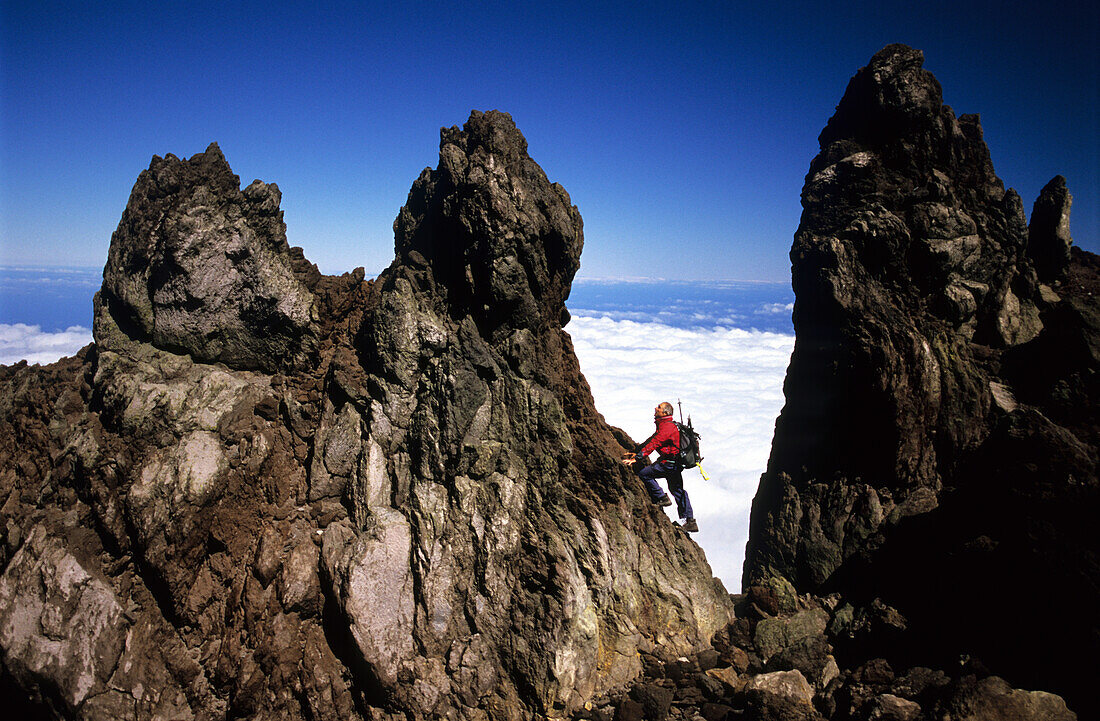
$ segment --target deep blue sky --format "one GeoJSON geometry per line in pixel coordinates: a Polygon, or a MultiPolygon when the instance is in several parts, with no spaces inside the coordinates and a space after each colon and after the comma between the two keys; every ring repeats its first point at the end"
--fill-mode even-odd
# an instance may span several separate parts
{"type": "Polygon", "coordinates": [[[820,132],[854,72],[885,44],[901,41],[921,49],[956,113],[980,113],[998,175],[1021,193],[1028,211],[1042,185],[1061,172],[1075,197],[1072,224],[1076,244],[1100,252],[1100,133],[1096,39],[1100,30],[1095,3],[914,2],[826,3],[643,3],[444,3],[66,3],[2,1],[0,20],[0,264],[101,265],[134,180],[154,154],[188,157],[216,140],[245,185],[255,177],[280,184],[289,240],[328,273],[360,266],[377,273],[393,258],[392,222],[421,168],[436,165],[439,127],[463,124],[472,108],[507,110],[528,139],[531,156],[570,192],[586,223],[581,275],[784,280],[790,276],[787,254],[800,214],[799,193],[820,132]]]}

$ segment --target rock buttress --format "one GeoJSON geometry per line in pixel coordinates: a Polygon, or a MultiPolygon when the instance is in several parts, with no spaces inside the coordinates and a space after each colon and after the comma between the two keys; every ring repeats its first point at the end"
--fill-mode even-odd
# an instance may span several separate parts
{"type": "Polygon", "coordinates": [[[1097,474],[1098,330],[1094,256],[1076,251],[1068,272],[1049,249],[1067,246],[1069,205],[1063,183],[1053,181],[1036,207],[1053,209],[1033,222],[1031,249],[1021,199],[995,176],[977,116],[954,116],[918,51],[895,44],[878,53],[854,78],[820,138],[821,151],[810,166],[803,192],[803,216],[791,250],[796,340],[768,468],[754,500],[745,569],[746,587],[782,575],[803,591],[837,591],[866,603],[877,596],[909,617],[908,643],[893,648],[898,654],[973,654],[1015,680],[1058,691],[1080,706],[1087,683],[1068,650],[1082,643],[1100,652],[1098,628],[1086,609],[1100,601],[1100,547],[1088,519],[1100,511],[1097,474]]]}
{"type": "Polygon", "coordinates": [[[363,445],[372,464],[351,483],[352,512],[347,522],[325,534],[324,562],[334,593],[382,553],[395,571],[386,586],[371,589],[368,597],[341,596],[341,606],[356,636],[357,654],[404,708],[430,709],[400,680],[405,673],[429,679],[440,691],[438,714],[456,702],[471,708],[525,705],[542,714],[575,707],[597,692],[639,673],[638,651],[656,645],[685,651],[704,643],[730,616],[729,598],[713,579],[700,551],[655,513],[638,484],[615,462],[620,447],[594,406],[563,325],[567,297],[583,243],[581,219],[562,186],[550,183],[526,151],[526,142],[506,113],[474,113],[464,128],[442,131],[439,166],[420,175],[395,223],[397,259],[376,283],[377,299],[362,327],[357,346],[364,374],[347,392],[363,427],[363,445]],[[388,621],[359,613],[373,606],[373,597],[398,599],[402,622],[399,646],[376,643],[388,621]]]}
{"type": "Polygon", "coordinates": [[[421,174],[395,224],[397,259],[375,282],[365,280],[361,269],[339,277],[323,276],[286,242],[276,186],[255,182],[242,191],[216,145],[191,159],[157,158],[139,178],[112,244],[96,309],[96,344],[54,366],[0,368],[0,602],[1,689],[27,701],[26,712],[77,718],[525,719],[564,713],[641,673],[640,652],[682,654],[701,649],[732,616],[731,601],[696,546],[649,503],[638,481],[616,463],[620,445],[596,410],[564,329],[566,299],[582,246],[581,219],[562,188],[548,182],[508,115],[474,113],[464,129],[443,130],[439,167],[421,174]]]}

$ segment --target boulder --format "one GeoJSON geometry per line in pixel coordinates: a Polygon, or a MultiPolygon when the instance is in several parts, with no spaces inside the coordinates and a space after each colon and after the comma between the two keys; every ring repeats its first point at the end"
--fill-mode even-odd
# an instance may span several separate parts
{"type": "Polygon", "coordinates": [[[769,721],[815,721],[822,718],[812,704],[814,690],[799,671],[766,673],[752,678],[745,684],[744,691],[749,717],[769,721]]]}
{"type": "Polygon", "coordinates": [[[954,719],[961,721],[1074,721],[1079,717],[1069,710],[1061,697],[1045,692],[1014,689],[1002,678],[991,676],[981,680],[964,682],[946,705],[945,711],[954,719]]]}
{"type": "Polygon", "coordinates": [[[655,721],[663,721],[667,718],[674,696],[673,689],[657,684],[645,684],[635,687],[632,691],[632,697],[642,705],[644,719],[655,721]]]}
{"type": "Polygon", "coordinates": [[[807,705],[812,704],[814,693],[813,688],[798,670],[767,673],[754,676],[746,681],[743,689],[746,694],[767,694],[791,700],[795,702],[807,705]]]}
{"type": "Polygon", "coordinates": [[[824,632],[829,622],[829,613],[820,608],[814,608],[798,612],[792,616],[763,619],[756,626],[755,638],[756,646],[765,662],[798,643],[819,637],[824,640],[824,632]]]}
{"type": "Polygon", "coordinates": [[[917,721],[921,716],[922,710],[919,705],[911,701],[889,694],[883,694],[876,697],[868,704],[869,708],[865,710],[868,721],[917,721]]]}

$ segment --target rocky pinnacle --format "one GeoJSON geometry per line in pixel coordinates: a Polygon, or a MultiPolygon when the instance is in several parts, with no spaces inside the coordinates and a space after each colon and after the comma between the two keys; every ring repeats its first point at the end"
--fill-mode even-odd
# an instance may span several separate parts
{"type": "Polygon", "coordinates": [[[617,458],[633,442],[599,416],[565,330],[567,298],[583,245],[582,221],[564,188],[547,180],[508,114],[474,112],[465,126],[441,131],[439,165],[418,177],[395,223],[395,262],[373,282],[362,272],[324,277],[287,242],[277,186],[256,181],[243,189],[216,145],[186,160],[156,157],[139,177],[112,243],[96,303],[95,344],[54,366],[0,368],[0,528],[6,531],[0,551],[0,690],[19,700],[18,712],[75,718],[526,719],[563,715],[641,674],[641,653],[681,655],[703,650],[732,617],[732,602],[696,545],[657,509],[617,458]]]}
{"type": "Polygon", "coordinates": [[[769,463],[754,500],[745,568],[746,586],[784,577],[801,591],[840,592],[852,599],[883,602],[907,617],[910,633],[890,644],[892,653],[908,662],[972,655],[1022,681],[1067,693],[1084,709],[1091,682],[1073,659],[1100,653],[1100,635],[1092,612],[1100,585],[1100,545],[1091,520],[1100,510],[1097,425],[1100,318],[1097,311],[1095,256],[1077,251],[1069,262],[1069,196],[1062,178],[1055,178],[1035,204],[1030,237],[1020,197],[995,176],[977,115],[957,115],[942,102],[940,85],[923,65],[922,52],[894,44],[880,51],[855,75],[823,132],[802,192],[803,214],[791,251],[796,340],[769,463]]]}

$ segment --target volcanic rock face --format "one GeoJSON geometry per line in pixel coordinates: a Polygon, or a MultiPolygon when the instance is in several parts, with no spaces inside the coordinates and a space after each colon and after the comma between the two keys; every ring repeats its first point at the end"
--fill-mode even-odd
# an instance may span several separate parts
{"type": "Polygon", "coordinates": [[[54,366],[0,368],[0,530],[0,631],[6,695],[28,701],[22,711],[80,718],[394,718],[519,719],[567,711],[641,673],[640,650],[681,654],[704,648],[732,616],[732,604],[697,546],[670,525],[616,459],[626,438],[599,417],[564,330],[565,302],[582,247],[581,219],[565,191],[545,178],[507,114],[474,112],[464,129],[443,130],[438,169],[423,171],[395,223],[397,259],[373,284],[357,273],[326,278],[287,245],[276,186],[255,182],[243,191],[215,145],[192,159],[157,158],[139,178],[112,244],[96,309],[96,344],[54,366]]]}
{"type": "Polygon", "coordinates": [[[156,347],[183,353],[203,362],[221,362],[239,368],[305,367],[316,347],[315,301],[308,284],[316,281],[317,271],[288,247],[279,204],[282,196],[277,186],[256,181],[243,190],[215,143],[204,152],[184,162],[172,156],[158,158],[139,176],[110,247],[102,291],[96,301],[95,335],[99,347],[114,350],[132,340],[147,341],[156,347]]]}
{"type": "Polygon", "coordinates": [[[1100,336],[1095,256],[1076,251],[1069,263],[1068,193],[1061,177],[1051,182],[1036,205],[1029,237],[1021,200],[995,176],[977,116],[954,116],[918,51],[897,44],[881,51],[855,76],[820,138],[821,152],[810,166],[803,192],[804,211],[792,251],[796,341],[769,465],[754,501],[745,572],[746,588],[783,576],[802,591],[839,592],[859,603],[878,599],[908,618],[908,633],[890,645],[895,657],[944,659],[953,654],[970,653],[1019,682],[1056,690],[1085,709],[1089,681],[1075,660],[1100,653],[1100,629],[1093,620],[1100,584],[1100,544],[1093,525],[1100,506],[1097,466],[1100,336]],[[1040,621],[1021,621],[1022,607],[1040,621]]]}
{"type": "Polygon", "coordinates": [[[1050,181],[1043,189],[1035,202],[1029,226],[1029,255],[1033,258],[1038,276],[1042,281],[1049,282],[1063,279],[1071,258],[1072,240],[1069,221],[1072,197],[1067,188],[1065,178],[1059,175],[1050,181]]]}

